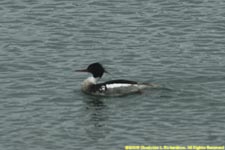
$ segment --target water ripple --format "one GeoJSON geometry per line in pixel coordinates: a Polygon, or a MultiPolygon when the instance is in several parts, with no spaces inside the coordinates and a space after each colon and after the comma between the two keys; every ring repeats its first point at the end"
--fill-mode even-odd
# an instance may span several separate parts
{"type": "Polygon", "coordinates": [[[224,127],[224,97],[225,47],[224,43],[225,39],[225,3],[221,0],[216,1],[176,0],[172,1],[156,0],[147,1],[143,0],[108,1],[92,0],[84,1],[60,0],[31,1],[25,0],[13,1],[1,0],[0,5],[0,30],[1,34],[0,41],[0,102],[0,148],[5,150],[20,149],[79,149],[83,148],[90,149],[122,149],[126,145],[223,145],[225,136],[224,127]],[[135,95],[118,98],[99,98],[87,96],[80,92],[80,82],[84,79],[84,75],[75,73],[74,70],[86,67],[90,62],[102,62],[111,75],[105,75],[102,81],[118,78],[125,78],[142,82],[152,82],[160,84],[162,88],[150,91],[146,91],[141,95],[135,95]]]}

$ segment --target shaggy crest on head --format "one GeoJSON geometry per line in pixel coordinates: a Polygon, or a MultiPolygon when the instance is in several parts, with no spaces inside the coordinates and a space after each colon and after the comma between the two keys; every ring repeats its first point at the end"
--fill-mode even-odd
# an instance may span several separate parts
{"type": "Polygon", "coordinates": [[[102,78],[101,77],[103,76],[104,72],[106,72],[102,65],[99,63],[92,63],[94,64],[90,64],[87,69],[87,71],[90,73],[92,73],[93,77],[97,78],[96,77],[102,78]]]}

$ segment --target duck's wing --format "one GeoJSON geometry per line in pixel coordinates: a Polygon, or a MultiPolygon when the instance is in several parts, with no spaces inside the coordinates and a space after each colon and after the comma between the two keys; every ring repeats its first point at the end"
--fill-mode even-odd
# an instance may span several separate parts
{"type": "Polygon", "coordinates": [[[145,87],[145,85],[139,85],[138,82],[127,80],[120,79],[118,80],[113,80],[102,83],[97,84],[93,84],[90,88],[90,93],[93,95],[110,96],[117,96],[128,95],[126,94],[141,92],[139,91],[145,87]]]}
{"type": "Polygon", "coordinates": [[[118,79],[120,80],[113,80],[102,83],[97,84],[93,84],[90,88],[90,91],[93,93],[97,93],[95,92],[100,93],[105,92],[109,89],[113,88],[117,88],[127,86],[133,85],[138,83],[137,82],[128,80],[118,79]]]}
{"type": "Polygon", "coordinates": [[[108,85],[106,84],[139,84],[137,82],[128,80],[120,79],[118,80],[114,80],[108,81],[102,84],[108,85]]]}

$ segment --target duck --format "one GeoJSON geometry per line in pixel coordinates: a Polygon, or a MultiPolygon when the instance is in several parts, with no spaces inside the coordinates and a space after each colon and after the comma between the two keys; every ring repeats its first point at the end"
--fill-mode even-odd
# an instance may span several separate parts
{"type": "Polygon", "coordinates": [[[157,85],[148,83],[141,83],[134,81],[124,79],[120,79],[112,80],[100,83],[97,82],[102,78],[102,77],[104,73],[108,73],[102,65],[98,62],[97,62],[89,65],[86,69],[76,70],[76,72],[86,72],[91,74],[91,76],[84,80],[81,85],[81,90],[85,93],[90,95],[99,96],[122,96],[137,93],[141,94],[144,89],[153,87],[157,87],[157,85]]]}

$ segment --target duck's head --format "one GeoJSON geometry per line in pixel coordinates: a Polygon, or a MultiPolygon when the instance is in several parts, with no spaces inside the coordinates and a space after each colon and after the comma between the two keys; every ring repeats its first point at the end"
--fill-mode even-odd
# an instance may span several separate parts
{"type": "Polygon", "coordinates": [[[75,70],[78,72],[88,72],[92,74],[94,78],[101,78],[105,72],[106,74],[107,72],[101,64],[97,62],[98,63],[93,63],[89,65],[86,69],[80,70],[75,70]]]}

